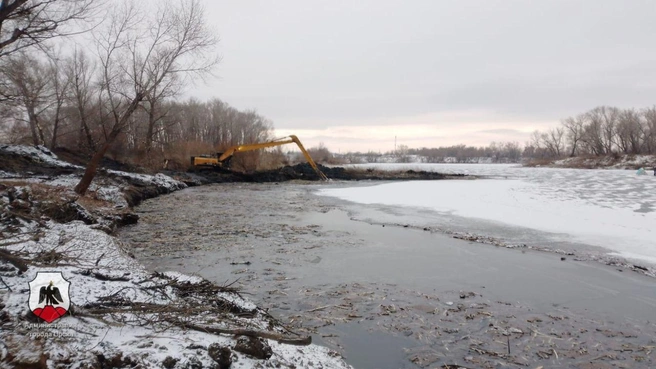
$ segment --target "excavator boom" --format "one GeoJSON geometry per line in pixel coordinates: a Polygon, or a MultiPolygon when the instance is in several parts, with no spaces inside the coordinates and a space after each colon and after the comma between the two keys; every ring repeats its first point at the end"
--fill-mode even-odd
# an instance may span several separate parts
{"type": "Polygon", "coordinates": [[[223,166],[224,163],[236,153],[241,152],[250,151],[272,147],[293,143],[296,143],[307,161],[317,174],[321,180],[328,180],[327,176],[321,171],[302,144],[296,135],[291,135],[289,136],[267,142],[251,144],[238,145],[230,147],[218,157],[192,157],[192,165],[197,166],[223,166]]]}

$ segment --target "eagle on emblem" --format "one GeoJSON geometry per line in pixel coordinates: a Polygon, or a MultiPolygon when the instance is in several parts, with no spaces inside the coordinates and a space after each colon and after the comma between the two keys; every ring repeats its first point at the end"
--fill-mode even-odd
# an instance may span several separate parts
{"type": "Polygon", "coordinates": [[[59,288],[53,286],[53,282],[51,280],[49,284],[50,285],[41,287],[39,293],[39,304],[43,303],[45,299],[45,305],[58,305],[63,303],[63,299],[59,290],[59,288]]]}

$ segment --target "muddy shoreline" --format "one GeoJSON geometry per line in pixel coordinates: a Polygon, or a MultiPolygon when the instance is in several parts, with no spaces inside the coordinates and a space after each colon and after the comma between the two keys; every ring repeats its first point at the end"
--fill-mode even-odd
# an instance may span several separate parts
{"type": "Polygon", "coordinates": [[[80,197],[71,189],[80,179],[74,173],[81,169],[61,161],[45,148],[13,146],[7,149],[20,161],[38,168],[40,163],[51,173],[17,172],[0,172],[0,285],[0,367],[35,368],[79,366],[105,368],[142,367],[190,368],[247,367],[295,368],[311,366],[344,369],[349,367],[337,353],[311,343],[311,337],[286,330],[274,317],[241,296],[237,289],[179,273],[152,273],[144,268],[113,234],[119,226],[138,221],[131,208],[144,199],[170,193],[186,187],[183,183],[163,175],[144,175],[108,170],[99,173],[88,196],[80,197]],[[43,271],[47,276],[40,281],[62,292],[55,304],[59,316],[42,316],[44,309],[33,307],[31,290],[24,287],[38,279],[43,271]],[[56,319],[61,319],[62,324],[48,325],[56,319]]]}
{"type": "Polygon", "coordinates": [[[278,184],[222,184],[187,189],[159,199],[148,200],[136,209],[141,221],[120,231],[120,238],[128,242],[136,257],[152,270],[173,270],[196,274],[219,283],[236,282],[258,304],[296,329],[315,335],[315,341],[340,351],[356,368],[396,368],[437,367],[456,364],[469,368],[510,367],[648,368],[654,365],[656,295],[652,278],[595,263],[561,259],[561,255],[525,250],[509,249],[456,239],[431,231],[353,221],[343,203],[311,194],[313,190],[325,185],[301,183],[278,184]]]}

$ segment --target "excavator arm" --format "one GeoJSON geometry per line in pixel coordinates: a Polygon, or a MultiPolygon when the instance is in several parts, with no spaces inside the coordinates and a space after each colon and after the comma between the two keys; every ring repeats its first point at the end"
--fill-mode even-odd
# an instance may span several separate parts
{"type": "Polygon", "coordinates": [[[196,157],[192,158],[193,165],[204,165],[216,163],[217,164],[223,163],[226,161],[236,153],[250,151],[272,147],[293,143],[296,143],[307,161],[317,174],[321,180],[328,180],[327,176],[321,171],[302,144],[296,135],[291,135],[289,136],[267,142],[232,146],[219,156],[218,159],[214,158],[206,158],[196,157]]]}

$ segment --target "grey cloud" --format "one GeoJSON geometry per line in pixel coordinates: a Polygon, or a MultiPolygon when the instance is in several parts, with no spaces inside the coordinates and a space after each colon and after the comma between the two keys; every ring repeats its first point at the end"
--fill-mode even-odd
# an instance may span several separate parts
{"type": "Polygon", "coordinates": [[[420,1],[308,1],[300,0],[235,2],[226,0],[208,3],[209,16],[216,22],[224,58],[217,72],[222,78],[196,90],[196,95],[216,96],[240,108],[255,108],[281,128],[326,128],[328,123],[336,125],[376,125],[376,119],[409,117],[436,112],[482,110],[495,112],[498,117],[521,118],[527,121],[557,120],[603,104],[625,107],[643,107],[656,103],[656,48],[652,47],[656,36],[656,8],[652,2],[635,0],[527,1],[520,0],[420,1]]]}
{"type": "Polygon", "coordinates": [[[487,134],[503,134],[516,135],[520,135],[524,133],[524,132],[514,129],[492,129],[490,130],[483,130],[477,131],[478,133],[487,134]]]}

